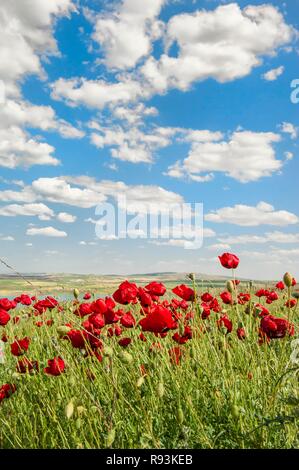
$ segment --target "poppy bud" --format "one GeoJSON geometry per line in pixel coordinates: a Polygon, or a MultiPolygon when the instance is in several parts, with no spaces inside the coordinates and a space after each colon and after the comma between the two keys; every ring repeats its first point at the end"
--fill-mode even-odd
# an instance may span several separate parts
{"type": "Polygon", "coordinates": [[[106,447],[111,447],[115,439],[115,429],[113,429],[108,433],[106,441],[106,447]]]}
{"type": "Polygon", "coordinates": [[[181,407],[179,407],[177,411],[177,419],[179,424],[182,424],[184,421],[184,415],[183,411],[181,407]]]}
{"type": "Polygon", "coordinates": [[[286,286],[289,288],[292,286],[292,282],[293,278],[290,273],[286,272],[288,273],[285,273],[283,280],[286,286]]]}
{"type": "Polygon", "coordinates": [[[69,419],[72,417],[72,416],[74,412],[74,407],[73,400],[72,400],[66,405],[65,410],[65,414],[68,420],[69,419]]]}
{"type": "Polygon", "coordinates": [[[191,281],[195,281],[195,274],[193,273],[188,274],[187,276],[191,281]]]}
{"type": "Polygon", "coordinates": [[[238,420],[240,416],[240,411],[238,406],[237,405],[233,405],[231,408],[231,412],[232,416],[234,419],[234,420],[238,420]]]}
{"type": "Polygon", "coordinates": [[[63,336],[67,334],[70,330],[71,329],[67,326],[63,325],[62,326],[58,326],[56,330],[59,335],[59,336],[63,336]]]}
{"type": "Polygon", "coordinates": [[[137,388],[143,387],[142,386],[144,382],[144,378],[143,376],[139,378],[136,383],[137,388]]]}
{"type": "Polygon", "coordinates": [[[161,381],[158,385],[157,392],[159,398],[162,398],[164,396],[165,390],[164,385],[161,381]]]}
{"type": "Polygon", "coordinates": [[[75,424],[76,424],[77,431],[78,430],[79,430],[81,426],[81,419],[82,418],[78,417],[75,424]]]}
{"type": "Polygon", "coordinates": [[[124,363],[129,364],[131,364],[133,361],[133,356],[131,354],[126,351],[122,351],[119,355],[120,360],[124,363]]]}
{"type": "Polygon", "coordinates": [[[104,356],[111,357],[113,356],[113,349],[111,347],[107,346],[105,346],[104,351],[104,356]]]}
{"type": "Polygon", "coordinates": [[[229,281],[227,281],[226,287],[228,292],[233,293],[235,288],[235,287],[233,283],[230,279],[229,281]]]}
{"type": "Polygon", "coordinates": [[[78,289],[76,287],[73,291],[73,294],[76,300],[78,299],[80,293],[78,289]]]}
{"type": "Polygon", "coordinates": [[[87,410],[82,406],[78,406],[77,408],[77,412],[78,416],[80,416],[87,410]]]}

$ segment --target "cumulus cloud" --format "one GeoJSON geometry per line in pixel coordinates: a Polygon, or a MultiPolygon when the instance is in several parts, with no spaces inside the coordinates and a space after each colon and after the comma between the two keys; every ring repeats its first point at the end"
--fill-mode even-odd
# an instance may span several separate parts
{"type": "Polygon", "coordinates": [[[15,95],[18,94],[18,87],[17,82],[28,74],[43,74],[43,69],[41,63],[41,55],[47,56],[59,53],[53,33],[53,25],[56,18],[68,15],[75,10],[72,0],[43,0],[42,2],[38,0],[9,0],[11,1],[1,2],[0,9],[0,28],[1,32],[0,43],[0,77],[4,82],[6,86],[6,93],[15,95]]]}
{"type": "Polygon", "coordinates": [[[41,228],[33,227],[26,230],[26,235],[31,236],[36,236],[55,237],[62,238],[67,237],[67,233],[63,231],[58,230],[51,226],[41,228]]]}
{"type": "Polygon", "coordinates": [[[169,146],[172,143],[171,134],[175,134],[176,130],[167,133],[167,128],[162,128],[156,127],[146,132],[142,131],[140,128],[131,126],[128,128],[117,125],[115,126],[105,127],[98,126],[98,132],[93,132],[91,135],[91,140],[92,144],[99,148],[103,148],[107,146],[111,147],[111,156],[117,159],[134,163],[144,162],[149,163],[153,161],[153,151],[169,146]]]}
{"type": "Polygon", "coordinates": [[[0,191],[0,200],[5,201],[11,201],[16,200],[20,201],[28,199],[36,201],[42,201],[40,200],[83,208],[91,208],[110,199],[120,204],[127,204],[127,209],[132,212],[143,211],[149,210],[159,212],[163,210],[168,210],[169,206],[184,203],[183,197],[176,193],[165,189],[156,185],[128,185],[120,181],[113,181],[105,180],[99,181],[94,178],[86,176],[79,176],[75,177],[65,176],[60,177],[46,178],[39,178],[33,181],[31,186],[26,186],[19,191],[0,191]]]}
{"type": "Polygon", "coordinates": [[[168,23],[166,34],[166,52],[157,60],[151,56],[140,70],[155,91],[163,93],[169,88],[188,89],[193,82],[212,78],[222,83],[246,76],[256,67],[262,63],[262,57],[266,55],[273,55],[278,48],[290,43],[294,35],[294,30],[286,24],[283,16],[278,9],[271,5],[247,6],[242,10],[237,3],[223,5],[211,11],[199,10],[193,13],[185,13],[173,16],[168,23]],[[178,52],[176,56],[171,55],[171,47],[174,43],[178,46],[178,52]]]}
{"type": "Polygon", "coordinates": [[[214,176],[213,172],[221,172],[230,177],[244,183],[252,181],[256,181],[263,177],[271,175],[281,169],[283,163],[277,159],[273,144],[280,141],[280,135],[268,132],[235,131],[228,141],[223,140],[215,142],[212,141],[202,142],[193,141],[188,157],[182,162],[179,161],[169,167],[167,174],[172,177],[178,178],[182,178],[187,176],[196,181],[201,182],[207,182],[212,180],[214,176]]]}
{"type": "Polygon", "coordinates": [[[280,67],[273,69],[272,69],[268,71],[262,75],[262,78],[267,81],[273,81],[277,80],[278,77],[282,75],[285,69],[284,70],[284,66],[280,66],[280,67]]]}
{"type": "Polygon", "coordinates": [[[44,204],[40,203],[34,204],[27,204],[21,205],[17,204],[13,204],[0,207],[0,216],[12,217],[19,216],[37,216],[41,220],[48,220],[55,215],[54,214],[53,210],[48,207],[44,204]]]}
{"type": "Polygon", "coordinates": [[[112,12],[98,15],[94,19],[94,15],[88,12],[86,16],[94,22],[94,30],[92,37],[96,42],[100,44],[104,55],[103,61],[108,68],[125,69],[134,67],[139,60],[151,52],[151,41],[159,38],[162,32],[163,23],[157,19],[161,9],[166,0],[127,0],[123,0],[121,4],[112,12]]]}
{"type": "Polygon", "coordinates": [[[62,212],[57,215],[57,219],[61,222],[66,223],[74,223],[77,219],[77,217],[71,214],[64,212],[62,212]]]}
{"type": "Polygon", "coordinates": [[[59,160],[53,156],[55,149],[49,144],[32,139],[25,131],[18,127],[13,126],[8,129],[0,129],[0,166],[13,169],[20,166],[25,167],[29,167],[35,165],[52,165],[56,166],[59,164],[59,160]]]}
{"type": "Polygon", "coordinates": [[[299,218],[294,214],[283,210],[275,211],[273,206],[265,202],[259,202],[256,207],[240,204],[238,204],[232,207],[225,207],[209,213],[205,216],[205,220],[211,222],[232,224],[242,226],[250,226],[269,225],[284,226],[296,224],[299,222],[299,218]]]}
{"type": "Polygon", "coordinates": [[[141,83],[129,77],[118,82],[112,83],[102,80],[88,80],[84,78],[77,78],[67,79],[61,78],[50,85],[52,90],[51,97],[56,100],[64,101],[70,106],[74,107],[75,106],[84,105],[88,107],[101,109],[110,104],[128,103],[136,100],[146,95],[141,83]]]}
{"type": "Polygon", "coordinates": [[[283,122],[280,127],[280,128],[282,132],[290,135],[291,139],[296,139],[298,136],[298,128],[294,126],[294,124],[287,122],[283,122]]]}
{"type": "Polygon", "coordinates": [[[245,234],[235,236],[221,237],[219,239],[220,242],[227,243],[232,245],[253,244],[278,243],[285,244],[290,244],[299,243],[299,234],[290,233],[286,233],[278,231],[268,232],[264,234],[266,235],[245,234]]]}

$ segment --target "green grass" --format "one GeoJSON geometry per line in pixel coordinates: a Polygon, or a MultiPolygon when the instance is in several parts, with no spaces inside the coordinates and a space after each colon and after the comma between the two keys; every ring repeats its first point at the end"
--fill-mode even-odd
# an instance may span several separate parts
{"type": "MultiPolygon", "coordinates": [[[[55,319],[53,326],[37,328],[34,323],[39,317],[25,317],[31,308],[23,308],[21,321],[15,325],[10,321],[4,330],[11,340],[5,346],[5,363],[0,366],[0,385],[7,382],[17,384],[17,392],[0,404],[0,448],[169,448],[299,448],[298,426],[299,412],[298,367],[290,362],[292,350],[290,338],[272,340],[270,344],[258,345],[258,319],[244,313],[244,307],[239,306],[239,312],[247,332],[248,338],[241,342],[236,335],[238,321],[235,307],[228,307],[228,314],[235,324],[232,334],[225,334],[215,323],[220,314],[212,313],[208,320],[203,321],[197,311],[192,324],[194,338],[181,347],[183,354],[180,365],[171,364],[168,349],[178,345],[171,338],[171,332],[164,338],[157,338],[151,333],[146,334],[147,342],[139,341],[140,328],[127,329],[122,335],[134,339],[126,351],[130,357],[122,357],[123,350],[118,343],[119,337],[107,338],[107,326],[103,328],[101,338],[104,344],[104,357],[102,363],[93,357],[86,358],[68,342],[59,338],[57,327],[69,321],[80,324],[80,319],[73,314],[71,303],[64,303],[64,312],[47,312],[43,317],[55,319]],[[16,370],[17,359],[10,354],[9,344],[15,336],[19,338],[26,336],[32,338],[27,357],[40,362],[40,373],[19,375],[16,370]],[[58,377],[47,376],[43,371],[48,359],[59,355],[64,358],[67,365],[66,372],[58,377]],[[163,348],[157,352],[149,352],[150,345],[159,341],[163,348]],[[143,364],[147,372],[144,377],[140,369],[143,364]]],[[[289,312],[282,306],[283,300],[273,304],[273,315],[286,316],[289,312]]],[[[298,329],[297,311],[293,310],[297,335],[298,329]]],[[[138,307],[128,307],[138,317],[138,307]]]]}

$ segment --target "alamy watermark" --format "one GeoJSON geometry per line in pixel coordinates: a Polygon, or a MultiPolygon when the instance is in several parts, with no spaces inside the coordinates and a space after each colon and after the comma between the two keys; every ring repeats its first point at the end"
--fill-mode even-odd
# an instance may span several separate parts
{"type": "Polygon", "coordinates": [[[294,79],[291,83],[291,88],[293,88],[293,90],[291,93],[290,98],[292,103],[294,104],[298,104],[299,102],[299,79],[294,79]]]}
{"type": "Polygon", "coordinates": [[[197,249],[201,247],[203,243],[203,203],[175,203],[175,204],[132,202],[128,201],[125,195],[119,195],[115,204],[109,203],[102,203],[97,206],[95,212],[98,219],[94,221],[96,235],[100,240],[133,239],[151,239],[154,244],[169,244],[175,246],[180,246],[186,249],[197,249]]]}

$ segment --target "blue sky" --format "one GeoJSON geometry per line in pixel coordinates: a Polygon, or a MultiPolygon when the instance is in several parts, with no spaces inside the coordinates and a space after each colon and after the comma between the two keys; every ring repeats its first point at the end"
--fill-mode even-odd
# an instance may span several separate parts
{"type": "Polygon", "coordinates": [[[299,105],[291,102],[291,82],[299,77],[298,62],[299,0],[278,1],[144,0],[124,0],[117,2],[94,0],[23,0],[13,0],[0,5],[0,25],[3,32],[0,47],[0,256],[18,270],[26,272],[133,273],[176,271],[193,271],[214,274],[223,273],[216,257],[226,250],[240,255],[240,276],[256,278],[279,278],[287,269],[299,277],[297,257],[299,253],[298,216],[298,157],[299,105]],[[181,240],[123,239],[97,238],[95,232],[95,207],[100,202],[115,202],[118,194],[125,194],[132,210],[142,201],[146,204],[204,203],[204,241],[201,249],[185,249],[181,240]]]}

